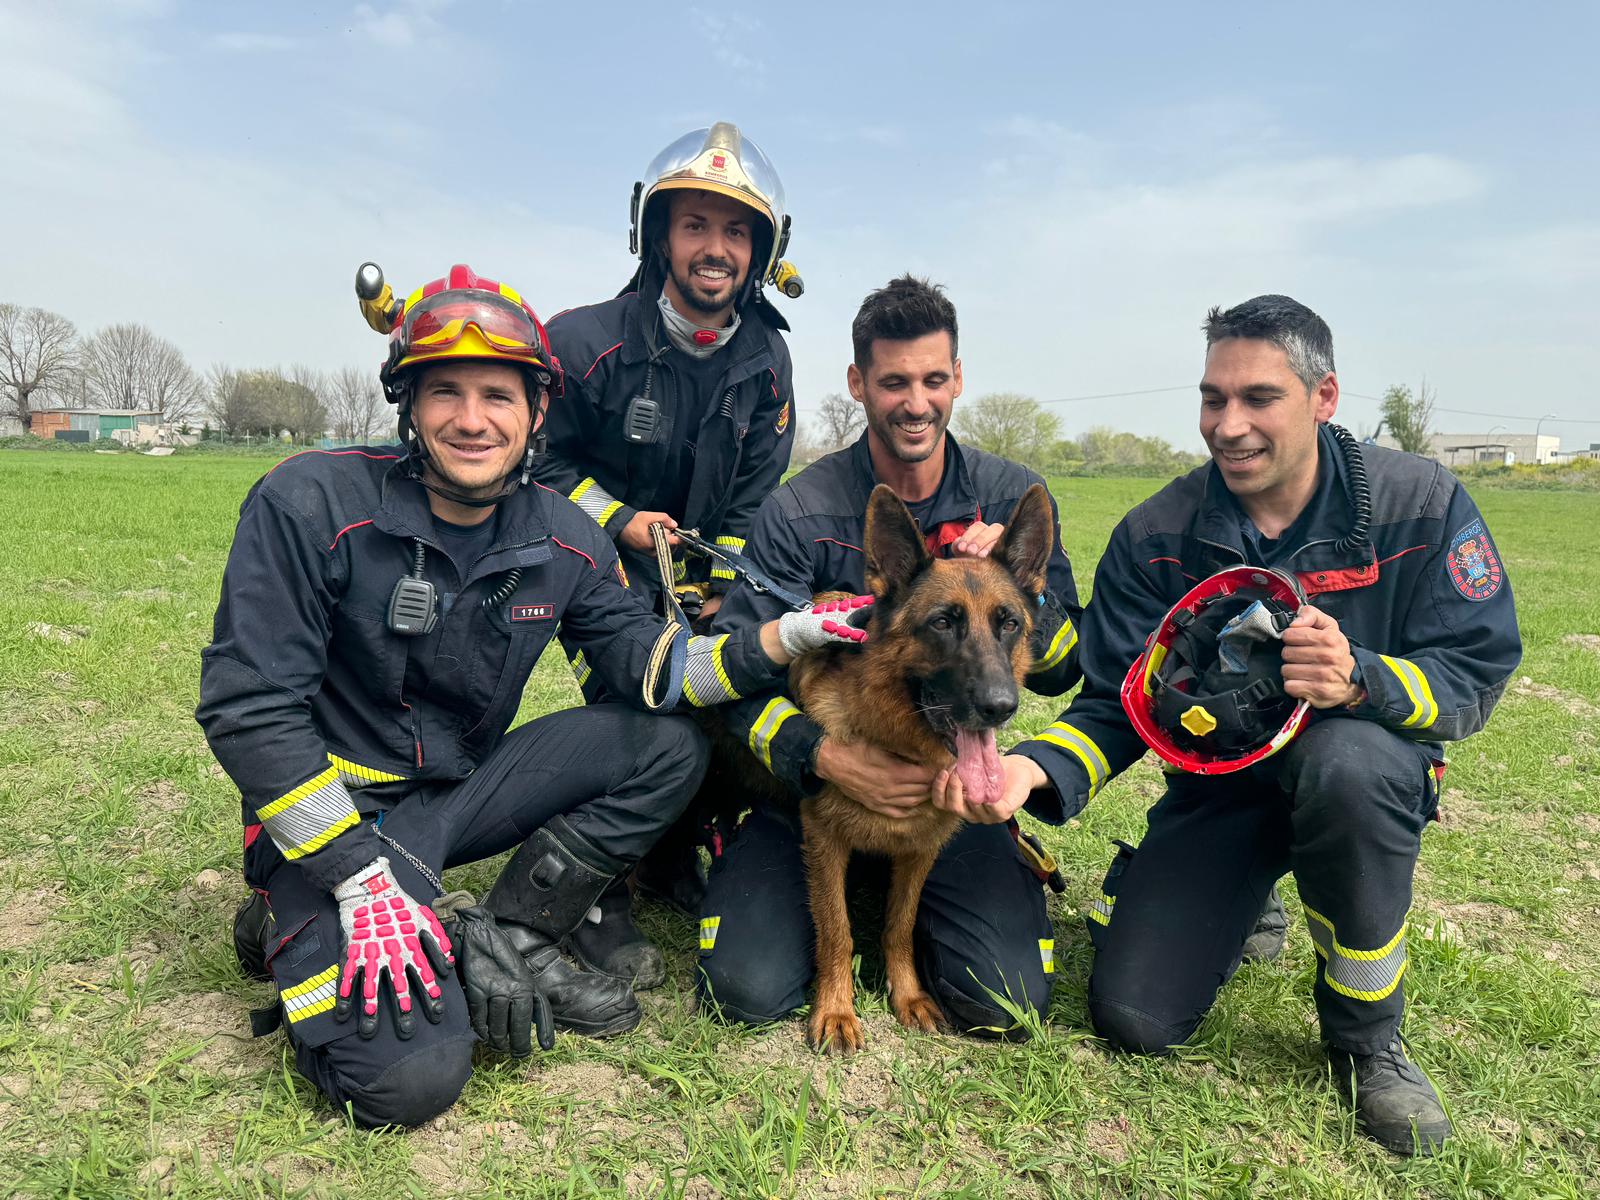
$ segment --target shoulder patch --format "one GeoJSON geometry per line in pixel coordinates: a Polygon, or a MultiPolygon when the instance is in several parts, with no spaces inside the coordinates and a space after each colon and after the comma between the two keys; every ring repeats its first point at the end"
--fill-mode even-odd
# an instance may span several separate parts
{"type": "Polygon", "coordinates": [[[778,436],[782,436],[789,426],[791,414],[791,402],[785,401],[776,420],[775,427],[775,432],[778,436]]]}
{"type": "Polygon", "coordinates": [[[1455,534],[1450,543],[1446,558],[1446,570],[1454,587],[1467,600],[1477,602],[1488,600],[1498,592],[1504,580],[1504,569],[1495,547],[1481,519],[1475,519],[1455,534]]]}

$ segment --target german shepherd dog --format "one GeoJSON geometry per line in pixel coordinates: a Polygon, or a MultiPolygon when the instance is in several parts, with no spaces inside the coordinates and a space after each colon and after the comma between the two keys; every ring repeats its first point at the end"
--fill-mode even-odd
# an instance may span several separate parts
{"type": "MultiPolygon", "coordinates": [[[[790,668],[791,693],[809,716],[840,742],[867,742],[939,770],[954,764],[969,804],[999,801],[1002,777],[994,733],[1017,711],[1019,686],[1031,665],[1029,635],[1055,533],[1048,495],[1041,485],[1029,487],[988,558],[934,559],[907,508],[888,486],[878,485],[869,500],[865,531],[866,584],[877,600],[870,610],[869,639],[860,649],[833,647],[805,656],[790,668]]],[[[902,1026],[930,1031],[945,1025],[943,1014],[916,974],[912,943],[914,921],[925,880],[937,856],[961,823],[958,817],[926,804],[904,819],[880,816],[832,785],[800,804],[809,895],[816,932],[816,995],[807,1035],[812,1047],[851,1054],[863,1046],[863,1029],[854,1011],[851,967],[853,944],[846,904],[845,873],[853,850],[888,856],[891,866],[883,942],[891,1006],[902,1026]]]]}

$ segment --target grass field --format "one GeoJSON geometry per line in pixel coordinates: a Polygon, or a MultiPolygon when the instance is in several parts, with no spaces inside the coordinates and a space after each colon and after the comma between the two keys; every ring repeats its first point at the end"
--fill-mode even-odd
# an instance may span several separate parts
{"type": "MultiPolygon", "coordinates": [[[[411,1135],[355,1131],[294,1074],[280,1038],[251,1041],[244,1014],[271,992],[239,978],[227,937],[240,893],[238,802],[192,720],[198,668],[239,501],[263,460],[1,453],[0,703],[0,1196],[331,1196],[1054,1197],[1058,1196],[1577,1197],[1600,1193],[1600,562],[1579,532],[1600,530],[1600,494],[1481,490],[1477,496],[1511,570],[1527,657],[1488,730],[1453,755],[1439,824],[1427,834],[1412,919],[1409,1036],[1451,1106],[1459,1135],[1436,1161],[1399,1162],[1357,1135],[1323,1070],[1309,990],[1314,956],[1290,887],[1291,941],[1283,960],[1242,970],[1190,1048],[1163,1062],[1109,1056],[1087,1032],[1083,994],[1090,959],[1081,914],[1104,872],[1110,837],[1138,838],[1160,776],[1146,764],[1115,782],[1079,821],[1047,833],[1071,886],[1056,900],[1058,991],[1047,1025],[1026,1047],[901,1033],[869,976],[867,1051],[841,1064],[808,1053],[798,1021],[755,1033],[720,1027],[692,1011],[689,922],[647,909],[646,928],[672,949],[669,985],[645,996],[646,1018],[636,1033],[600,1044],[562,1035],[554,1051],[520,1064],[485,1058],[456,1110],[411,1135]]],[[[1157,480],[1058,480],[1070,551],[1086,581],[1113,521],[1157,480]]],[[[562,664],[547,658],[528,690],[526,716],[576,700],[562,664]]],[[[447,882],[481,890],[498,864],[455,871],[447,882]]],[[[1017,731],[1039,730],[1058,708],[1031,700],[1017,731]]]]}

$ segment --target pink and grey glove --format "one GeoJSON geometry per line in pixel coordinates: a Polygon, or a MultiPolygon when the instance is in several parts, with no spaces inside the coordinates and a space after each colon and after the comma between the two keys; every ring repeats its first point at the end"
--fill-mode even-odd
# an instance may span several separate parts
{"type": "Polygon", "coordinates": [[[778,621],[778,636],[783,648],[794,658],[829,645],[859,645],[868,639],[867,630],[856,625],[864,625],[870,614],[868,610],[874,602],[874,596],[863,595],[814,605],[808,609],[784,614],[778,621]]]}
{"type": "Polygon", "coordinates": [[[422,1011],[431,1023],[439,1023],[443,1014],[443,997],[437,974],[454,965],[451,942],[431,908],[414,900],[394,880],[389,860],[381,857],[342,882],[332,893],[337,901],[346,950],[334,1015],[339,1022],[348,1019],[355,1000],[356,982],[361,979],[362,1010],[357,1030],[364,1039],[374,1037],[378,1024],[380,977],[386,973],[395,1007],[397,1036],[404,1041],[415,1032],[411,976],[420,989],[422,1011]]]}

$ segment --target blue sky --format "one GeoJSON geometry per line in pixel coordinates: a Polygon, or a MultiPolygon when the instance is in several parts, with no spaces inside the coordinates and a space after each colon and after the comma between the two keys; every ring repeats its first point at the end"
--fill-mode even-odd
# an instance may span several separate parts
{"type": "Polygon", "coordinates": [[[1441,429],[1530,431],[1540,414],[1568,449],[1600,440],[1600,99],[1589,57],[1600,30],[1595,4],[1285,6],[949,4],[673,5],[454,3],[225,4],[0,0],[0,164],[0,299],[52,307],[87,329],[138,319],[179,345],[196,365],[377,364],[384,350],[351,301],[354,266],[371,257],[406,287],[440,275],[455,260],[518,285],[543,314],[610,296],[628,278],[627,201],[632,182],[659,148],[687,129],[730,118],[766,149],[784,177],[807,296],[787,302],[801,413],[843,385],[850,317],[864,292],[908,268],[945,282],[960,311],[967,395],[1016,390],[1046,401],[1103,393],[1151,394],[1053,404],[1070,433],[1104,423],[1194,446],[1204,310],[1266,291],[1288,292],[1320,311],[1334,329],[1347,425],[1372,425],[1377,395],[1393,382],[1437,388],[1441,429]]]}

